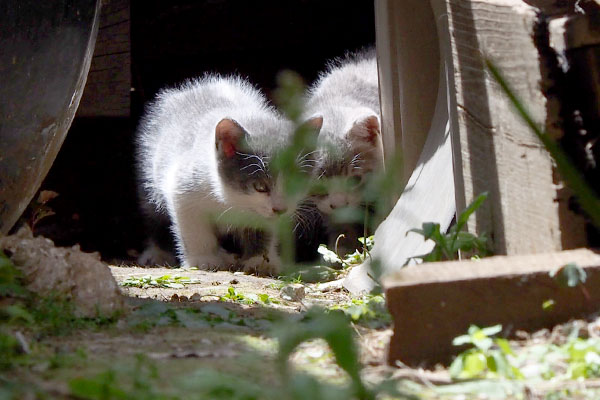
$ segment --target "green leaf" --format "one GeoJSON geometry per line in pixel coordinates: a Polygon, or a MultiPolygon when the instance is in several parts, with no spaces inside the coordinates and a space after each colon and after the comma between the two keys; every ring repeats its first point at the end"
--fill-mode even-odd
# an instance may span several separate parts
{"type": "Polygon", "coordinates": [[[481,331],[484,335],[488,336],[492,336],[502,331],[502,326],[501,324],[497,324],[497,325],[482,328],[481,331]]]}
{"type": "Polygon", "coordinates": [[[482,352],[476,351],[477,352],[472,352],[465,355],[463,369],[459,377],[470,379],[471,378],[481,377],[486,369],[487,365],[487,359],[482,352]]]}
{"type": "Polygon", "coordinates": [[[458,216],[455,230],[460,232],[470,217],[481,205],[487,198],[489,193],[483,192],[475,198],[471,204],[458,216]]]}
{"type": "Polygon", "coordinates": [[[452,344],[455,346],[459,346],[467,344],[472,344],[472,340],[471,335],[466,334],[468,335],[461,335],[453,339],[452,344]]]}
{"type": "Polygon", "coordinates": [[[574,263],[570,263],[563,266],[556,271],[551,272],[550,274],[561,287],[575,287],[586,282],[587,276],[586,272],[580,267],[574,263]]]}
{"type": "Polygon", "coordinates": [[[318,252],[326,263],[331,264],[342,263],[342,261],[335,252],[329,250],[325,244],[320,244],[318,248],[318,252]]]}
{"type": "Polygon", "coordinates": [[[548,299],[542,303],[542,309],[545,311],[550,311],[554,308],[555,302],[553,299],[548,299]]]}
{"type": "Polygon", "coordinates": [[[505,355],[514,355],[514,353],[509,343],[506,339],[502,338],[495,338],[495,343],[505,355]]]}

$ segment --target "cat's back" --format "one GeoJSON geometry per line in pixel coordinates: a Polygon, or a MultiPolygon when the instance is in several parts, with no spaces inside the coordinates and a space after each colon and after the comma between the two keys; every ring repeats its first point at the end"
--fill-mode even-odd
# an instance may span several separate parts
{"type": "Polygon", "coordinates": [[[177,87],[164,89],[159,92],[154,102],[149,105],[143,122],[142,135],[146,134],[151,135],[174,134],[163,128],[175,127],[179,128],[177,133],[182,134],[190,133],[185,129],[191,125],[196,126],[209,121],[213,114],[227,112],[231,110],[255,110],[263,108],[265,101],[258,91],[247,82],[239,77],[223,77],[216,75],[208,75],[202,78],[189,80],[177,87]]]}
{"type": "Polygon", "coordinates": [[[154,101],[147,106],[138,130],[138,144],[142,158],[155,164],[157,159],[168,159],[193,150],[194,148],[208,146],[214,142],[214,129],[219,120],[226,116],[243,119],[247,115],[254,115],[268,108],[265,99],[251,84],[239,77],[223,77],[216,75],[208,75],[202,78],[187,81],[177,87],[164,89],[159,92],[154,101]]]}
{"type": "Polygon", "coordinates": [[[369,107],[376,111],[379,107],[378,76],[376,56],[374,50],[350,54],[342,59],[336,59],[330,63],[325,71],[309,91],[308,107],[318,107],[320,103],[328,103],[337,102],[338,104],[351,106],[353,105],[369,107]]]}

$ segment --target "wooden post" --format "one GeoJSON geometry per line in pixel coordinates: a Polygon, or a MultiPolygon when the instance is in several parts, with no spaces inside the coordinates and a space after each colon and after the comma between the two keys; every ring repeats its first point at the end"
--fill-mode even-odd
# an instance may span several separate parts
{"type": "Polygon", "coordinates": [[[573,214],[568,218],[560,218],[557,188],[560,183],[554,169],[552,160],[539,141],[521,119],[517,116],[502,90],[493,80],[484,65],[484,56],[493,61],[541,127],[551,118],[540,84],[545,78],[542,71],[542,63],[534,38],[538,9],[520,0],[445,0],[449,26],[450,54],[446,54],[447,63],[452,66],[454,82],[450,90],[450,113],[453,124],[453,136],[456,182],[456,200],[459,210],[469,203],[481,192],[488,191],[490,195],[487,202],[469,223],[468,229],[473,232],[486,232],[492,237],[495,254],[526,254],[560,250],[564,248],[585,245],[584,235],[572,232],[584,230],[582,220],[573,214]],[[565,241],[561,232],[567,232],[581,239],[565,241]]]}
{"type": "Polygon", "coordinates": [[[376,0],[375,5],[377,48],[379,65],[384,144],[386,158],[398,151],[402,151],[404,184],[408,181],[417,163],[430,128],[435,109],[438,92],[439,58],[438,40],[432,12],[428,2],[420,0],[376,0]]]}

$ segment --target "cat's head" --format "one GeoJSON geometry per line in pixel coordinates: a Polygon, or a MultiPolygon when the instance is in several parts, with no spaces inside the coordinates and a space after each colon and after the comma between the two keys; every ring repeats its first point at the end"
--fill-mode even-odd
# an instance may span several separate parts
{"type": "Polygon", "coordinates": [[[326,188],[324,192],[312,196],[312,200],[323,214],[330,214],[339,208],[350,206],[358,206],[362,200],[362,191],[370,173],[383,169],[383,147],[378,115],[368,113],[355,119],[350,126],[345,128],[342,134],[328,135],[326,130],[320,134],[320,146],[321,152],[315,173],[318,179],[326,178],[326,188]]]}
{"type": "Polygon", "coordinates": [[[229,205],[242,210],[254,212],[265,217],[273,217],[287,212],[288,208],[285,199],[281,182],[279,178],[272,175],[269,164],[272,155],[273,147],[283,143],[276,143],[284,136],[286,132],[277,132],[277,129],[290,129],[284,124],[272,126],[264,129],[271,129],[275,131],[262,135],[250,135],[246,129],[234,119],[224,118],[215,127],[215,141],[218,171],[222,182],[223,193],[229,205]],[[271,137],[270,142],[260,141],[259,136],[271,137]]]}

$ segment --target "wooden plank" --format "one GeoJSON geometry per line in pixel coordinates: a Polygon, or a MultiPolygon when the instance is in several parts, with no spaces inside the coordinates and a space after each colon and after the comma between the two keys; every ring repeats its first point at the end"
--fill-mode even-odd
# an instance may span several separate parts
{"type": "Polygon", "coordinates": [[[400,98],[400,91],[398,57],[398,40],[399,34],[395,20],[395,9],[398,3],[392,0],[378,0],[375,4],[375,20],[380,96],[382,132],[384,147],[384,155],[386,159],[392,159],[397,151],[400,151],[402,140],[402,134],[400,98]]]}
{"type": "Polygon", "coordinates": [[[130,7],[129,0],[105,0],[103,3],[100,26],[94,55],[90,69],[86,86],[77,114],[78,117],[125,117],[130,115],[131,68],[130,31],[130,7]]]}
{"type": "MultiPolygon", "coordinates": [[[[426,242],[417,234],[408,234],[409,229],[420,227],[424,222],[437,221],[442,230],[446,230],[455,215],[453,171],[448,116],[446,73],[444,65],[440,63],[440,52],[438,48],[436,29],[432,29],[433,13],[427,3],[399,2],[376,1],[377,28],[377,44],[379,57],[383,126],[398,128],[398,121],[402,122],[401,135],[388,135],[388,142],[384,142],[386,149],[390,151],[390,140],[402,146],[391,151],[403,151],[404,173],[409,173],[404,191],[387,217],[375,231],[375,245],[371,254],[381,265],[380,273],[385,275],[399,269],[413,257],[429,252],[433,246],[432,242],[426,242]],[[429,93],[434,91],[436,97],[433,102],[421,93],[429,93]],[[421,113],[416,113],[415,106],[421,107],[421,113]],[[433,44],[429,41],[433,38],[437,41],[433,44]],[[385,87],[393,83],[393,88],[385,87]],[[403,31],[397,28],[404,25],[403,31]]],[[[344,281],[344,286],[353,293],[367,292],[373,288],[373,281],[367,274],[371,264],[369,260],[359,268],[355,268],[344,281]]],[[[435,19],[441,30],[448,32],[444,19],[435,19]]]]}
{"type": "Polygon", "coordinates": [[[533,331],[597,312],[600,301],[600,253],[585,249],[554,253],[516,256],[498,256],[476,261],[463,261],[431,263],[408,267],[383,280],[388,306],[394,320],[394,332],[389,349],[389,363],[399,360],[413,366],[434,365],[439,362],[447,363],[460,349],[452,345],[453,338],[466,332],[470,325],[487,326],[503,324],[504,334],[510,336],[517,330],[533,331]],[[562,287],[550,273],[569,263],[575,263],[586,271],[587,277],[584,285],[576,287],[562,287]],[[541,303],[552,299],[555,305],[550,309],[544,310],[541,303]]]}
{"type": "Polygon", "coordinates": [[[438,91],[439,61],[438,39],[434,27],[433,14],[428,2],[420,0],[376,0],[375,5],[377,43],[380,66],[380,83],[384,142],[387,148],[386,138],[392,145],[387,150],[386,157],[401,149],[403,157],[403,183],[407,182],[416,166],[429,131],[435,108],[438,91]],[[395,139],[392,143],[390,129],[395,139]]]}
{"type": "Polygon", "coordinates": [[[538,10],[520,0],[446,0],[450,37],[450,46],[454,83],[451,108],[454,130],[455,161],[457,181],[463,183],[463,187],[457,189],[457,205],[463,207],[481,192],[487,191],[491,193],[487,202],[469,223],[468,230],[475,232],[486,232],[492,236],[495,254],[523,254],[553,251],[585,244],[577,240],[563,241],[561,229],[566,225],[570,226],[562,231],[583,230],[581,222],[570,223],[577,218],[561,218],[557,188],[560,183],[554,170],[551,158],[527,126],[517,117],[503,92],[486,71],[483,60],[484,55],[493,60],[529,110],[535,120],[543,127],[548,116],[547,101],[540,89],[540,83],[544,78],[541,71],[539,53],[534,42],[534,33],[538,10]]]}

